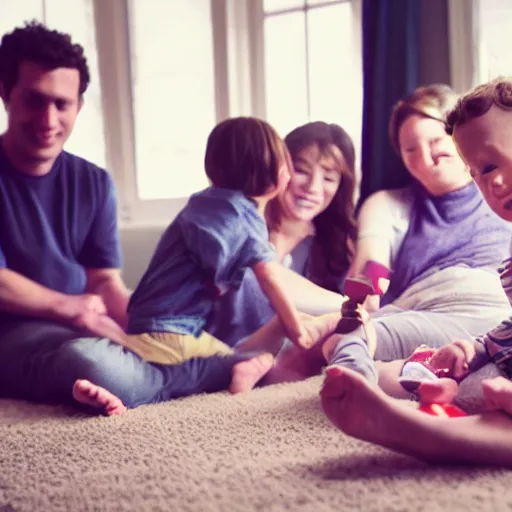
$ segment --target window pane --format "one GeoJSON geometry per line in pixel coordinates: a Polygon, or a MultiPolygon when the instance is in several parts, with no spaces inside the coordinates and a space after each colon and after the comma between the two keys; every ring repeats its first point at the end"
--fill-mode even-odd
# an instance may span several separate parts
{"type": "Polygon", "coordinates": [[[84,104],[81,110],[72,134],[66,144],[66,150],[79,155],[100,166],[105,167],[106,163],[106,154],[99,70],[97,49],[94,26],[93,0],[45,0],[46,12],[46,24],[50,27],[70,34],[74,42],[78,43],[83,46],[89,69],[91,80],[88,88],[84,95],[84,104]]]}
{"type": "Polygon", "coordinates": [[[283,10],[304,6],[306,0],[263,0],[263,8],[265,13],[268,13],[283,10]]]}
{"type": "Polygon", "coordinates": [[[145,199],[184,197],[205,187],[208,183],[204,171],[203,162],[207,136],[215,124],[215,100],[210,0],[174,0],[168,3],[157,0],[132,1],[130,5],[132,66],[134,90],[134,105],[137,181],[139,197],[145,199]]]}
{"type": "MultiPolygon", "coordinates": [[[[27,21],[34,19],[41,21],[43,17],[43,4],[42,0],[25,0],[22,2],[13,2],[9,0],[0,0],[0,33],[2,36],[15,28],[20,27],[27,21]]],[[[0,133],[4,132],[7,126],[7,119],[4,108],[0,108],[0,133]]]]}
{"type": "Polygon", "coordinates": [[[509,49],[512,44],[512,32],[510,28],[512,25],[512,5],[510,0],[487,0],[484,2],[480,2],[480,25],[479,29],[480,37],[480,81],[484,82],[499,75],[512,75],[512,63],[509,49]]]}
{"type": "Polygon", "coordinates": [[[305,17],[303,11],[269,17],[265,19],[264,35],[265,69],[265,91],[267,119],[277,130],[283,136],[298,125],[308,121],[307,88],[306,70],[305,17]]]}
{"type": "Polygon", "coordinates": [[[362,87],[361,56],[356,53],[354,46],[353,21],[352,9],[350,1],[331,6],[311,10],[308,14],[308,33],[310,96],[311,120],[320,120],[337,123],[347,130],[357,146],[360,137],[362,118],[362,87]]]}

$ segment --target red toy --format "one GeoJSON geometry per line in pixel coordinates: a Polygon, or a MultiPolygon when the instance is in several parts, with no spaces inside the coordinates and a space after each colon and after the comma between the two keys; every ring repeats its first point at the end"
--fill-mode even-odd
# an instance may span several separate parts
{"type": "Polygon", "coordinates": [[[431,415],[441,417],[447,418],[462,417],[467,416],[466,412],[452,404],[425,404],[420,406],[419,410],[431,415]]]}
{"type": "MultiPolygon", "coordinates": [[[[449,369],[442,369],[436,368],[431,365],[432,357],[436,350],[423,346],[416,349],[403,366],[399,381],[403,388],[414,395],[422,381],[431,381],[440,378],[449,378],[449,369]]],[[[419,410],[428,414],[439,417],[450,418],[467,416],[466,412],[454,405],[449,403],[443,404],[432,403],[420,405],[419,410]]]]}
{"type": "Polygon", "coordinates": [[[428,380],[434,380],[445,377],[449,377],[449,369],[443,369],[435,368],[431,365],[432,357],[435,353],[435,349],[423,346],[419,346],[407,360],[403,366],[399,381],[405,389],[412,392],[412,387],[417,387],[421,381],[428,380]]]}

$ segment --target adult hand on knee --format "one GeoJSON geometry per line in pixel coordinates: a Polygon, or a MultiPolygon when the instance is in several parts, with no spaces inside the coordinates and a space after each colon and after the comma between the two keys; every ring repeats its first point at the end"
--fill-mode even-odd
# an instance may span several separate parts
{"type": "Polygon", "coordinates": [[[80,295],[67,295],[61,303],[57,305],[57,312],[59,316],[67,320],[76,327],[83,328],[83,316],[91,314],[107,314],[107,308],[101,296],[96,294],[82,294],[80,295]]]}
{"type": "Polygon", "coordinates": [[[122,328],[112,319],[108,315],[107,308],[101,296],[93,294],[82,294],[84,295],[69,296],[64,309],[65,316],[75,328],[85,331],[93,336],[106,337],[117,343],[124,344],[124,340],[125,334],[122,328]]]}

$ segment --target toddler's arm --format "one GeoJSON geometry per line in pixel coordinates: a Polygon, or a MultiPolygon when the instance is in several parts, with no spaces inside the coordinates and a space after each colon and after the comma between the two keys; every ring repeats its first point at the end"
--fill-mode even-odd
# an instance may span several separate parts
{"type": "Polygon", "coordinates": [[[314,342],[307,334],[302,325],[300,320],[298,311],[280,285],[280,275],[282,266],[277,262],[271,261],[269,262],[259,262],[253,266],[253,270],[261,287],[281,321],[288,336],[294,344],[304,348],[310,348],[314,342]]]}

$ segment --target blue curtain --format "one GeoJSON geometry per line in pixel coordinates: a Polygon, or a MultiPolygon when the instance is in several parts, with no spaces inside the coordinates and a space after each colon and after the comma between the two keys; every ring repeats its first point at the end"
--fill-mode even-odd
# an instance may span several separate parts
{"type": "Polygon", "coordinates": [[[409,181],[409,176],[390,144],[388,134],[388,124],[392,107],[395,102],[418,86],[419,68],[420,14],[421,0],[363,0],[362,9],[363,55],[363,108],[361,201],[377,190],[395,188],[406,185],[409,181]]]}

